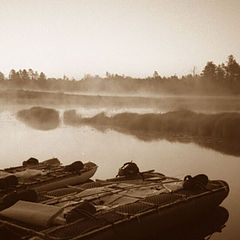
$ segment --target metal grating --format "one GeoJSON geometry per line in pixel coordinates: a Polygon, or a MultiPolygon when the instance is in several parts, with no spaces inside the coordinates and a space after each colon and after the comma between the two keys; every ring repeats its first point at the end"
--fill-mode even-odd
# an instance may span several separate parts
{"type": "Polygon", "coordinates": [[[159,205],[168,203],[173,202],[178,199],[182,197],[175,194],[163,193],[161,194],[145,198],[144,201],[144,202],[148,202],[156,205],[159,205]]]}
{"type": "Polygon", "coordinates": [[[149,209],[154,208],[148,204],[143,203],[139,201],[137,202],[125,205],[120,206],[116,208],[115,207],[115,211],[131,215],[134,215],[145,211],[149,209]]]}
{"type": "Polygon", "coordinates": [[[77,190],[73,188],[61,188],[56,190],[50,191],[47,193],[49,196],[53,196],[58,197],[66,195],[72,193],[77,192],[77,190]]]}
{"type": "Polygon", "coordinates": [[[79,185],[75,185],[78,186],[84,189],[94,188],[103,186],[103,184],[99,182],[91,182],[83,184],[79,185]]]}

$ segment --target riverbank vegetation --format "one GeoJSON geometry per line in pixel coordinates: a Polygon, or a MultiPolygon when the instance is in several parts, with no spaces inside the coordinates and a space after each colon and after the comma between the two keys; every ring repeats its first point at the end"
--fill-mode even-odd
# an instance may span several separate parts
{"type": "Polygon", "coordinates": [[[75,127],[87,125],[95,128],[101,131],[114,130],[124,134],[132,135],[143,141],[152,141],[161,139],[165,139],[172,142],[193,142],[201,146],[212,149],[227,154],[238,156],[240,156],[239,142],[240,140],[240,113],[228,113],[206,114],[185,110],[175,111],[159,114],[154,113],[142,114],[126,112],[108,116],[103,112],[91,117],[84,117],[80,115],[74,110],[69,110],[64,112],[63,121],[66,125],[76,126],[75,127]]]}
{"type": "Polygon", "coordinates": [[[62,78],[48,78],[43,72],[39,73],[31,69],[16,70],[12,69],[7,77],[4,74],[0,72],[0,88],[5,90],[12,89],[37,90],[43,91],[80,92],[102,94],[110,93],[113,94],[148,94],[161,95],[165,94],[182,95],[240,95],[240,66],[232,54],[230,55],[225,63],[217,65],[210,60],[199,75],[194,72],[185,76],[179,77],[175,75],[168,77],[161,77],[156,70],[151,77],[144,78],[134,78],[127,76],[116,74],[111,74],[107,72],[105,77],[96,76],[92,76],[89,74],[85,75],[83,79],[78,80],[69,78],[65,76],[62,78]]]}
{"type": "Polygon", "coordinates": [[[206,114],[185,110],[157,114],[155,113],[150,113],[144,114],[125,112],[116,114],[112,116],[108,116],[103,112],[91,117],[83,117],[77,114],[75,110],[69,110],[64,112],[64,123],[72,125],[80,125],[103,126],[110,128],[120,128],[130,130],[149,132],[160,132],[163,134],[184,136],[188,135],[193,136],[205,137],[222,139],[235,140],[240,141],[240,113],[228,113],[206,114]]]}

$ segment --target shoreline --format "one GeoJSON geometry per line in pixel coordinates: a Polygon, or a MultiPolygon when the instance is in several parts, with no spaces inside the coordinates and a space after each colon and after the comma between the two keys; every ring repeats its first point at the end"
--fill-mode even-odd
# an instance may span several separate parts
{"type": "Polygon", "coordinates": [[[194,96],[170,95],[155,97],[157,96],[141,96],[135,95],[131,96],[129,95],[123,96],[103,95],[81,94],[75,94],[60,92],[49,92],[29,90],[20,90],[13,89],[9,90],[0,90],[0,102],[7,105],[34,105],[57,106],[64,106],[73,107],[73,106],[90,107],[123,108],[153,108],[157,110],[159,109],[171,111],[182,109],[213,112],[218,111],[240,111],[240,97],[226,96],[194,96]]]}

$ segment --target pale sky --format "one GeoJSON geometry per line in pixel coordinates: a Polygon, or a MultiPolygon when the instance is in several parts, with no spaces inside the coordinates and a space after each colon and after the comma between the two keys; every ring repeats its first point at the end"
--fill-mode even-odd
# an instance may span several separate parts
{"type": "Polygon", "coordinates": [[[103,75],[107,72],[129,75],[135,77],[151,76],[156,69],[162,77],[176,74],[180,76],[192,72],[194,65],[199,73],[208,61],[213,61],[218,64],[226,61],[228,55],[233,54],[238,62],[240,62],[240,0],[234,0],[105,0],[0,0],[0,71],[7,75],[11,69],[27,69],[31,68],[40,72],[43,71],[49,77],[61,77],[65,74],[70,77],[80,78],[86,73],[103,75]]]}

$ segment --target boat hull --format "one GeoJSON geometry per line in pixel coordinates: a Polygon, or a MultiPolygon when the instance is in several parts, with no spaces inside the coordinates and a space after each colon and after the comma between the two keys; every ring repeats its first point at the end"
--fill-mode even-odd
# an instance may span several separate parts
{"type": "Polygon", "coordinates": [[[58,237],[59,239],[64,238],[68,235],[70,239],[76,239],[83,240],[87,239],[92,240],[109,239],[137,239],[152,232],[156,231],[156,229],[163,231],[167,229],[184,223],[185,222],[198,219],[203,215],[211,211],[221,204],[221,203],[227,196],[229,192],[229,187],[227,183],[223,181],[213,181],[208,184],[210,185],[209,190],[193,191],[191,192],[182,190],[164,195],[162,194],[158,196],[150,197],[135,203],[117,208],[112,213],[111,211],[112,216],[107,216],[107,214],[103,217],[91,222],[89,228],[85,227],[84,232],[81,228],[81,224],[88,226],[87,222],[81,222],[81,221],[68,225],[68,229],[61,228],[56,231],[51,233],[54,237],[58,237]],[[70,236],[72,231],[78,232],[83,231],[82,234],[70,236]],[[101,223],[104,218],[105,224],[101,223]]]}
{"type": "Polygon", "coordinates": [[[39,192],[44,191],[49,191],[60,188],[65,187],[69,185],[75,185],[83,183],[90,179],[95,173],[97,169],[97,166],[95,166],[93,167],[87,171],[84,172],[80,174],[76,174],[69,176],[64,177],[56,180],[52,182],[45,184],[41,184],[38,186],[34,186],[34,189],[39,192]]]}
{"type": "Polygon", "coordinates": [[[72,194],[62,195],[46,201],[43,203],[58,206],[64,206],[68,202],[72,201],[77,202],[87,201],[98,207],[100,203],[107,207],[92,214],[86,210],[80,211],[82,215],[77,219],[59,226],[49,226],[41,232],[41,229],[29,227],[24,230],[23,225],[3,222],[16,231],[25,231],[32,236],[37,236],[37,239],[80,240],[140,239],[147,239],[150,235],[160,231],[164,232],[187,223],[198,221],[202,216],[210,213],[219,206],[229,193],[229,187],[227,183],[221,180],[213,181],[209,181],[206,187],[187,190],[182,187],[175,188],[177,186],[183,186],[183,181],[170,178],[161,178],[160,180],[155,177],[147,179],[134,179],[122,181],[114,180],[116,181],[104,181],[88,183],[73,187],[78,190],[72,194]],[[119,197],[126,201],[134,198],[134,200],[127,203],[123,203],[119,202],[119,197]],[[168,190],[171,183],[175,190],[168,190]],[[111,205],[109,201],[112,197],[111,205]],[[103,204],[103,200],[107,200],[103,204]],[[145,196],[140,194],[146,194],[145,196]]]}

